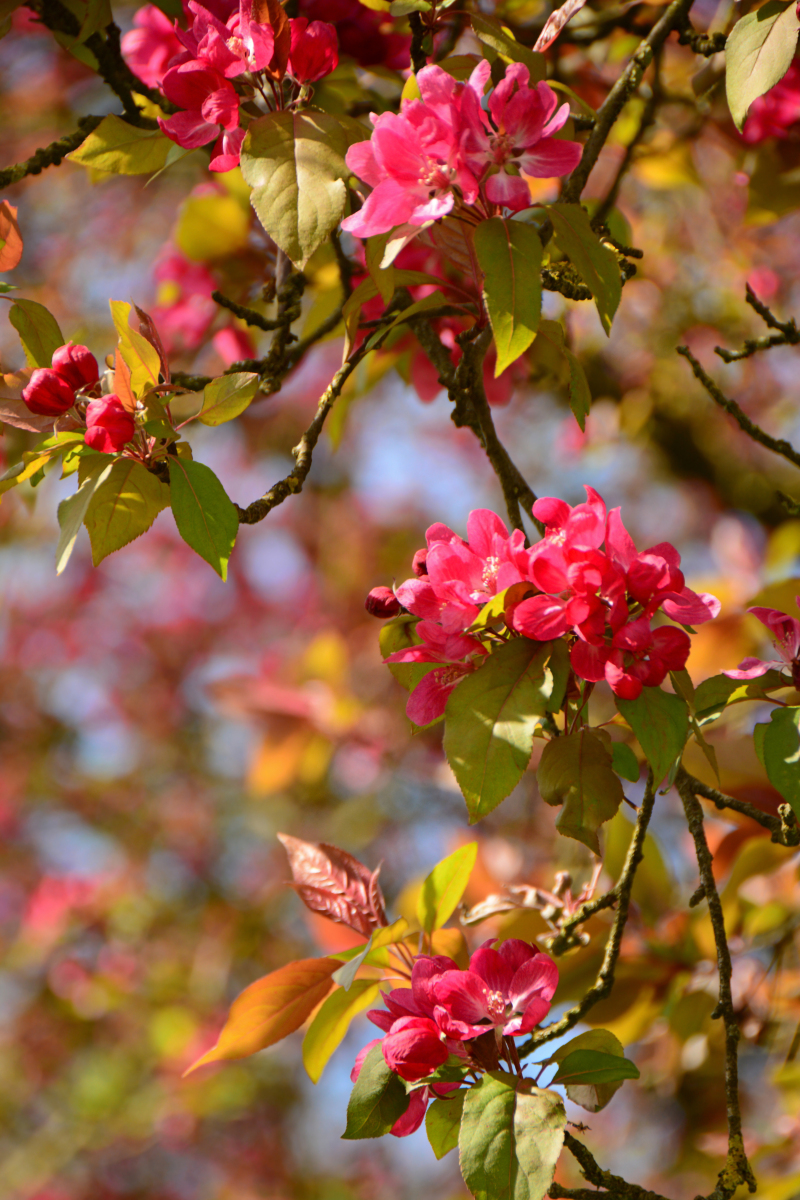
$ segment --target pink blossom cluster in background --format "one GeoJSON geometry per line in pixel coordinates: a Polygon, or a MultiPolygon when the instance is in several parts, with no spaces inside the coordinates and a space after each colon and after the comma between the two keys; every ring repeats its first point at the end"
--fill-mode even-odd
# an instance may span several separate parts
{"type": "Polygon", "coordinates": [[[583,150],[579,143],[553,137],[569,119],[569,104],[558,105],[556,94],[545,82],[530,87],[528,67],[512,62],[503,79],[488,96],[488,113],[482,103],[491,67],[485,59],[478,64],[466,83],[459,83],[438,65],[427,66],[416,75],[421,99],[404,99],[399,115],[388,112],[372,116],[374,130],[370,141],[353,144],[346,156],[348,167],[372,189],[360,210],[342,222],[342,228],[363,239],[396,229],[400,245],[413,239],[422,228],[452,212],[457,203],[475,209],[486,218],[502,208],[518,212],[532,203],[525,176],[547,178],[566,174],[576,166],[583,150]]]}
{"type": "Polygon", "coordinates": [[[800,120],[800,68],[796,63],[792,63],[784,77],[772,88],[762,96],[758,97],[751,105],[742,132],[742,136],[748,144],[757,144],[771,137],[786,139],[791,127],[800,120]]]}
{"type": "MultiPolygon", "coordinates": [[[[545,527],[545,535],[528,549],[522,531],[509,532],[499,516],[487,510],[475,510],[468,517],[466,542],[441,523],[427,529],[427,548],[414,555],[414,576],[395,589],[396,605],[421,618],[415,629],[422,643],[393,653],[386,662],[443,664],[425,676],[410,695],[406,712],[412,721],[423,726],[442,715],[451,692],[465,676],[481,666],[488,649],[469,632],[485,603],[515,584],[531,585],[505,607],[509,632],[538,641],[568,638],[572,671],[590,684],[605,679],[618,696],[634,700],[645,686],[660,686],[668,672],[683,669],[691,649],[688,633],[670,624],[651,626],[658,615],[691,627],[716,617],[721,606],[715,596],[695,593],[685,585],[678,552],[669,542],[638,552],[616,508],[608,512],[599,494],[587,486],[587,502],[573,507],[557,498],[539,498],[532,513],[545,527]]],[[[385,615],[391,615],[389,597],[383,597],[385,615]]]]}
{"type": "MultiPolygon", "coordinates": [[[[408,987],[396,988],[384,995],[386,1009],[372,1010],[367,1015],[386,1035],[362,1048],[350,1077],[355,1081],[371,1048],[379,1044],[388,1067],[407,1082],[416,1083],[428,1077],[454,1055],[470,1065],[497,1067],[505,1039],[527,1034],[547,1016],[558,982],[558,969],[553,959],[522,940],[509,938],[496,950],[490,940],[471,955],[469,970],[461,970],[453,959],[442,955],[416,957],[408,987]],[[482,1048],[478,1058],[474,1058],[473,1040],[490,1033],[492,1045],[482,1048]]],[[[390,1131],[397,1137],[407,1136],[421,1126],[429,1100],[458,1088],[459,1083],[436,1083],[412,1090],[408,1108],[390,1131]]]]}
{"type": "Polygon", "coordinates": [[[331,24],[302,17],[288,21],[292,38],[287,62],[276,61],[276,42],[272,26],[254,16],[252,0],[243,0],[234,8],[228,0],[215,0],[206,7],[195,0],[186,0],[185,12],[189,25],[184,29],[180,22],[171,23],[152,5],[139,11],[134,19],[136,27],[122,38],[122,50],[132,70],[149,85],[160,87],[164,94],[180,111],[158,121],[163,131],[180,146],[190,150],[214,142],[210,167],[213,171],[227,171],[238,165],[245,130],[240,123],[240,101],[269,96],[270,107],[282,105],[281,89],[269,85],[287,75],[299,89],[329,74],[338,64],[337,32],[331,24]]]}

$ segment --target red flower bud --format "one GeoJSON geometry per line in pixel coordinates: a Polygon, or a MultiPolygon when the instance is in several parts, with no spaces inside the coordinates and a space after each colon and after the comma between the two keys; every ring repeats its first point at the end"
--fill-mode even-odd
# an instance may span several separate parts
{"type": "Polygon", "coordinates": [[[86,444],[96,450],[106,453],[115,453],[121,451],[126,443],[132,439],[135,429],[134,417],[123,406],[117,395],[113,394],[90,401],[86,414],[87,431],[85,437],[86,444]]]}
{"type": "Polygon", "coordinates": [[[314,21],[309,24],[306,18],[290,19],[291,33],[291,47],[287,73],[300,83],[312,83],[331,73],[338,64],[338,41],[336,31],[333,25],[322,21],[314,21]]]}
{"type": "Polygon", "coordinates": [[[396,1021],[383,1039],[382,1048],[385,1061],[392,1071],[408,1081],[417,1081],[429,1075],[447,1060],[449,1052],[442,1039],[441,1033],[435,1022],[429,1018],[409,1016],[396,1021]]]}
{"type": "Polygon", "coordinates": [[[31,412],[41,415],[55,417],[63,415],[74,403],[74,390],[65,379],[52,369],[40,368],[33,371],[29,382],[22,392],[22,398],[31,412]]]}
{"type": "Polygon", "coordinates": [[[386,587],[376,587],[371,590],[366,598],[365,605],[366,610],[372,615],[383,619],[393,617],[401,611],[401,605],[391,590],[386,587]]]}
{"type": "Polygon", "coordinates": [[[428,550],[424,548],[415,552],[412,562],[412,569],[415,576],[422,577],[428,575],[427,562],[428,550]]]}
{"type": "Polygon", "coordinates": [[[87,347],[69,342],[55,351],[52,358],[52,368],[76,391],[82,388],[90,387],[99,381],[99,374],[97,361],[87,347]]]}

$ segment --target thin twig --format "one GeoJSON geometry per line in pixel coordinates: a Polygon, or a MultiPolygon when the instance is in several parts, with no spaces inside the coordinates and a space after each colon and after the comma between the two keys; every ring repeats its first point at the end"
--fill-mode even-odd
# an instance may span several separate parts
{"type": "Polygon", "coordinates": [[[757,1186],[744,1149],[738,1083],[738,1045],[740,1034],[734,1011],[731,986],[732,964],[725,930],[724,915],[713,872],[713,859],[706,840],[702,807],[685,773],[676,782],[682,800],[689,830],[694,841],[701,883],[704,889],[715,941],[719,979],[718,1003],[711,1015],[712,1019],[723,1018],[725,1030],[725,1090],[728,1126],[728,1153],[714,1190],[707,1200],[728,1200],[742,1183],[747,1185],[750,1192],[755,1192],[757,1186]]]}
{"type": "Polygon", "coordinates": [[[656,793],[652,772],[649,772],[643,799],[638,811],[637,821],[620,878],[615,888],[617,908],[601,966],[595,982],[578,1003],[559,1020],[541,1029],[519,1048],[521,1058],[525,1057],[540,1045],[567,1032],[574,1027],[595,1004],[609,995],[613,986],[616,965],[619,957],[624,930],[629,914],[631,894],[637,868],[643,857],[644,841],[654,805],[656,793]]]}
{"type": "Polygon", "coordinates": [[[567,1131],[565,1135],[565,1146],[580,1165],[582,1173],[589,1183],[606,1190],[600,1193],[582,1189],[566,1189],[555,1183],[549,1188],[549,1195],[555,1200],[586,1200],[607,1197],[627,1197],[631,1200],[666,1200],[664,1196],[631,1183],[601,1168],[585,1145],[567,1131]]]}
{"type": "Polygon", "coordinates": [[[47,146],[36,150],[34,154],[26,160],[6,168],[0,171],[0,190],[19,182],[25,177],[39,174],[47,167],[60,165],[66,156],[79,147],[89,134],[97,128],[104,118],[100,116],[86,116],[79,121],[77,130],[58,139],[47,146]]]}
{"type": "Polygon", "coordinates": [[[214,290],[211,295],[213,300],[219,305],[230,311],[249,325],[259,328],[265,331],[273,331],[287,324],[286,318],[278,319],[269,319],[264,317],[256,311],[246,306],[241,305],[226,296],[219,290],[214,290]]]}
{"type": "Polygon", "coordinates": [[[731,415],[747,435],[754,441],[791,462],[800,468],[800,455],[786,439],[777,439],[768,434],[751,420],[734,400],[728,398],[708,375],[687,346],[679,346],[676,351],[689,362],[695,376],[716,404],[731,415]]]}
{"type": "Polygon", "coordinates": [[[704,783],[687,772],[684,768],[680,768],[677,780],[690,788],[694,794],[709,800],[720,810],[729,809],[753,820],[770,832],[772,842],[786,846],[800,846],[800,829],[792,811],[788,806],[788,816],[782,819],[764,812],[748,802],[736,799],[704,783]]]}
{"type": "Polygon", "coordinates": [[[800,333],[793,318],[783,323],[774,315],[767,305],[760,301],[748,283],[746,289],[746,302],[753,308],[769,327],[778,331],[774,335],[745,340],[742,349],[735,351],[729,351],[715,346],[715,353],[727,363],[741,360],[761,351],[780,345],[800,345],[800,333]]]}

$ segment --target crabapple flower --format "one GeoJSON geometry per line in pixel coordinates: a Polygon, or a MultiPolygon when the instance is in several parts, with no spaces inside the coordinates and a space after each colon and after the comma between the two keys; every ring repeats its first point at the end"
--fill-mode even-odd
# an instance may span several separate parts
{"type": "MultiPolygon", "coordinates": [[[[747,610],[766,626],[780,658],[772,660],[762,660],[752,657],[744,659],[737,669],[723,671],[724,674],[733,679],[748,680],[762,676],[770,669],[785,670],[788,666],[794,687],[800,689],[800,620],[781,611],[757,606],[747,610]]],[[[800,595],[795,600],[800,608],[800,595]]]]}
{"type": "Polygon", "coordinates": [[[450,1053],[444,1043],[442,1032],[434,1021],[428,1017],[407,1016],[395,1021],[382,1041],[382,1052],[387,1065],[402,1078],[410,1082],[416,1082],[431,1074],[448,1059],[450,1053]]]}
{"type": "Polygon", "coordinates": [[[233,78],[246,72],[257,72],[268,66],[274,53],[274,35],[271,25],[258,23],[252,19],[252,3],[243,0],[239,8],[224,21],[196,0],[188,0],[188,8],[194,17],[191,30],[183,30],[176,24],[175,30],[177,36],[186,49],[185,61],[199,60],[228,78],[233,78]]]}
{"type": "Polygon", "coordinates": [[[154,5],[149,4],[135,12],[133,19],[134,28],[123,35],[120,43],[123,56],[134,74],[150,87],[158,87],[171,62],[182,50],[174,25],[162,11],[154,5]]]}
{"type": "Polygon", "coordinates": [[[299,83],[312,83],[331,73],[338,64],[338,41],[336,31],[333,25],[322,21],[308,21],[305,17],[290,19],[291,39],[291,48],[286,72],[299,83]]]}
{"type": "MultiPolygon", "coordinates": [[[[442,1083],[431,1086],[416,1088],[411,1092],[407,1109],[396,1121],[389,1132],[397,1138],[408,1136],[419,1128],[423,1121],[429,1101],[446,1095],[459,1087],[459,1083],[442,1083]]],[[[350,1075],[351,1082],[355,1083],[359,1077],[364,1061],[371,1049],[381,1044],[381,1039],[375,1039],[370,1042],[358,1053],[350,1075]]]]}
{"type": "Polygon", "coordinates": [[[416,76],[422,99],[404,100],[400,114],[386,113],[371,116],[374,128],[370,141],[357,143],[347,151],[347,166],[372,189],[361,210],[342,221],[342,228],[358,237],[365,238],[409,225],[408,236],[413,237],[421,227],[446,215],[454,208],[456,187],[467,204],[474,203],[478,196],[477,180],[463,163],[459,143],[459,110],[461,98],[470,85],[461,85],[438,66],[427,66],[416,76]]]}
{"type": "Polygon", "coordinates": [[[500,83],[491,92],[488,102],[489,115],[484,111],[474,90],[465,91],[462,111],[468,126],[463,138],[463,151],[467,165],[484,184],[484,191],[489,201],[517,212],[531,205],[530,192],[523,176],[546,178],[564,175],[572,171],[581,159],[582,147],[579,143],[553,137],[567,122],[570,114],[568,102],[558,107],[557,96],[547,83],[540,82],[533,88],[529,86],[530,72],[523,63],[510,63],[500,83]]]}
{"type": "Polygon", "coordinates": [[[466,675],[477,669],[481,659],[488,652],[478,640],[459,633],[448,633],[433,621],[420,621],[415,630],[422,639],[422,644],[403,649],[388,656],[384,661],[402,663],[439,663],[446,664],[426,674],[410,695],[406,707],[407,716],[418,726],[425,726],[443,715],[451,693],[466,675]]]}
{"type": "Polygon", "coordinates": [[[60,373],[48,368],[39,368],[34,370],[27,385],[22,391],[22,398],[29,410],[35,414],[54,417],[62,416],[75,402],[75,390],[60,373]]]}
{"type": "Polygon", "coordinates": [[[210,165],[212,170],[228,170],[238,164],[244,133],[239,127],[239,99],[232,85],[222,74],[202,61],[189,61],[168,70],[162,82],[162,88],[166,96],[183,110],[166,119],[158,118],[160,128],[177,144],[188,149],[194,149],[218,138],[210,165]]]}
{"type": "Polygon", "coordinates": [[[492,1028],[500,1035],[513,1037],[528,1033],[548,1014],[558,982],[558,970],[554,960],[522,940],[509,938],[496,951],[488,941],[471,956],[469,971],[448,971],[436,981],[434,987],[437,1003],[435,1013],[437,1022],[448,1036],[466,1039],[482,1035],[492,1028]]]}
{"type": "Polygon", "coordinates": [[[87,407],[86,416],[87,431],[84,440],[91,448],[104,453],[118,453],[133,436],[135,431],[134,419],[131,413],[125,409],[117,395],[111,394],[91,401],[87,407]]]}

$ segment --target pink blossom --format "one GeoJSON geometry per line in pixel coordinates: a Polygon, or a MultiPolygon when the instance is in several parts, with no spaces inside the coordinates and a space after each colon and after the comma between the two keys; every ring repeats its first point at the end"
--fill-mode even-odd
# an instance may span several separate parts
{"type": "Polygon", "coordinates": [[[227,165],[212,165],[212,169],[226,170],[238,163],[243,131],[239,130],[239,99],[230,82],[216,70],[203,62],[193,60],[169,69],[163,79],[162,88],[168,99],[185,110],[177,113],[167,119],[158,118],[160,127],[177,144],[188,149],[200,147],[217,138],[213,160],[227,165]],[[224,133],[237,135],[224,144],[224,133]]]}
{"type": "Polygon", "coordinates": [[[168,352],[178,348],[195,349],[202,343],[218,311],[211,295],[216,286],[214,278],[204,264],[191,262],[168,245],[154,268],[155,281],[159,284],[153,316],[168,352]]]}
{"type": "Polygon", "coordinates": [[[413,663],[441,662],[445,665],[426,674],[410,695],[406,707],[407,716],[418,726],[426,725],[442,716],[451,693],[464,677],[476,669],[487,652],[481,641],[458,633],[448,633],[433,621],[421,621],[416,627],[416,632],[422,639],[422,643],[396,652],[386,658],[384,662],[413,663]]]}
{"type": "MultiPolygon", "coordinates": [[[[800,690],[800,620],[778,610],[755,606],[747,610],[766,626],[770,633],[772,642],[779,655],[779,659],[763,660],[752,657],[744,659],[737,669],[725,671],[722,673],[733,679],[747,680],[761,677],[770,669],[784,670],[789,667],[793,685],[800,690]]],[[[800,595],[795,600],[800,608],[800,595]]]]}
{"type": "Polygon", "coordinates": [[[625,699],[636,699],[644,686],[659,686],[669,672],[684,669],[691,647],[689,635],[673,626],[662,626],[651,630],[649,619],[642,617],[629,623],[614,633],[609,646],[603,642],[597,645],[581,639],[575,642],[570,653],[571,664],[577,675],[591,682],[605,678],[615,693],[625,699]]]}
{"type": "Polygon", "coordinates": [[[796,63],[792,63],[783,78],[766,93],[755,100],[750,107],[742,132],[743,140],[750,144],[757,144],[771,137],[785,139],[791,126],[800,120],[800,69],[796,63]]]}
{"type": "Polygon", "coordinates": [[[271,25],[258,23],[252,19],[252,0],[242,0],[240,7],[223,21],[207,7],[194,0],[188,0],[188,7],[194,18],[190,30],[183,30],[176,24],[176,34],[186,49],[185,61],[200,60],[227,78],[234,78],[247,71],[256,72],[268,67],[274,52],[274,35],[271,25]]]}
{"type": "Polygon", "coordinates": [[[529,85],[529,70],[524,64],[513,63],[508,66],[504,77],[491,93],[488,101],[489,117],[484,111],[474,91],[465,96],[463,110],[468,129],[463,138],[463,149],[467,165],[483,183],[486,197],[493,203],[517,212],[531,205],[530,193],[524,177],[547,178],[564,175],[572,171],[581,159],[582,148],[579,143],[553,137],[565,124],[570,114],[569,103],[559,106],[556,94],[545,82],[539,82],[533,89],[529,85]]]}
{"type": "Polygon", "coordinates": [[[331,24],[321,21],[308,22],[305,17],[290,19],[291,37],[291,47],[289,60],[287,66],[287,73],[300,83],[312,83],[331,73],[338,64],[338,42],[335,28],[331,24]]]}
{"type": "Polygon", "coordinates": [[[558,970],[554,960],[520,939],[508,939],[496,950],[487,942],[471,956],[469,971],[448,971],[435,982],[434,989],[437,1001],[436,1020],[448,1036],[466,1039],[481,1035],[491,1028],[506,1036],[517,1036],[530,1032],[547,1014],[558,983],[558,970]]]}
{"type": "Polygon", "coordinates": [[[111,394],[92,400],[87,407],[86,414],[87,431],[85,437],[86,444],[93,449],[105,453],[119,453],[133,436],[135,431],[134,417],[122,404],[118,396],[111,394]]]}
{"type": "Polygon", "coordinates": [[[382,1042],[382,1052],[387,1065],[402,1078],[413,1083],[431,1074],[448,1059],[449,1052],[444,1043],[441,1031],[434,1021],[426,1017],[408,1016],[395,1021],[382,1042]]]}
{"type": "Polygon", "coordinates": [[[247,331],[234,326],[228,326],[223,329],[219,330],[213,335],[212,344],[226,367],[230,367],[233,363],[253,358],[255,349],[252,339],[247,331]]]}
{"type": "Polygon", "coordinates": [[[53,352],[51,363],[54,370],[76,391],[92,387],[99,382],[99,372],[96,357],[83,345],[77,345],[70,341],[53,352]]]}
{"type": "MultiPolygon", "coordinates": [[[[446,1095],[459,1087],[458,1083],[441,1083],[433,1086],[416,1088],[411,1092],[407,1109],[396,1121],[389,1132],[394,1136],[401,1137],[408,1136],[419,1128],[424,1119],[428,1103],[432,1099],[446,1095]]],[[[365,1060],[370,1051],[376,1046],[381,1045],[381,1039],[374,1039],[359,1051],[350,1075],[351,1082],[355,1083],[359,1076],[365,1060]]]]}
{"type": "Polygon", "coordinates": [[[366,8],[359,0],[301,0],[299,7],[302,16],[331,23],[335,26],[341,52],[354,59],[362,66],[371,66],[377,64],[396,70],[408,69],[410,37],[396,32],[386,18],[386,13],[366,8]]]}
{"type": "Polygon", "coordinates": [[[148,4],[136,12],[133,18],[134,29],[124,34],[121,40],[122,53],[131,70],[150,87],[158,87],[172,59],[181,52],[181,43],[169,18],[157,6],[148,4]]]}
{"type": "Polygon", "coordinates": [[[477,181],[463,163],[459,150],[459,108],[465,85],[460,85],[440,67],[428,66],[418,73],[417,79],[422,99],[403,101],[400,115],[388,112],[372,117],[374,131],[369,142],[358,142],[347,151],[347,166],[372,189],[360,211],[342,221],[342,228],[364,239],[403,226],[409,226],[409,238],[423,226],[448,214],[456,203],[454,189],[458,188],[467,204],[477,199],[477,181]]]}
{"type": "Polygon", "coordinates": [[[75,391],[59,373],[49,368],[37,368],[32,374],[26,386],[22,391],[22,399],[30,411],[38,415],[54,417],[61,416],[73,406],[75,399],[75,391]]]}

